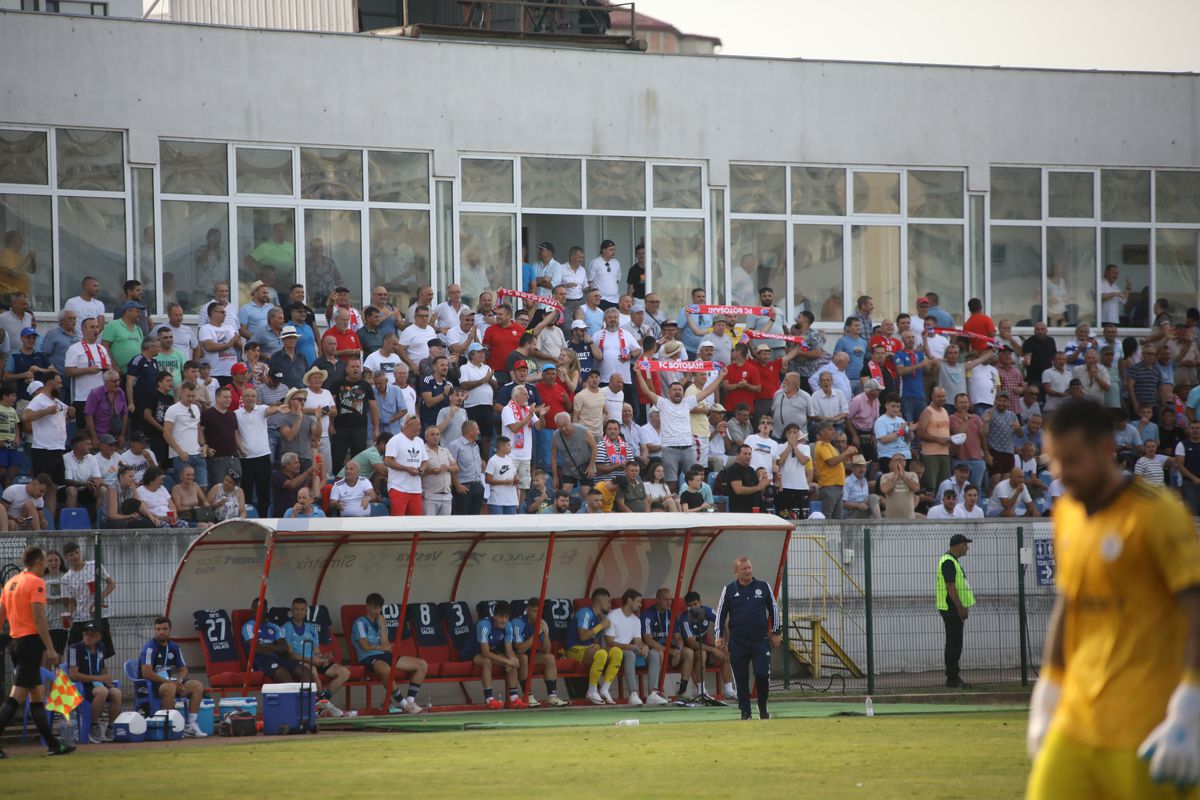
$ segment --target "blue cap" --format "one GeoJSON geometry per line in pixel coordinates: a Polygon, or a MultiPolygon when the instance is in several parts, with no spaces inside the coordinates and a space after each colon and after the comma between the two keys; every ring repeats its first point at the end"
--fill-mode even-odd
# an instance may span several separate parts
{"type": "Polygon", "coordinates": [[[38,333],[37,329],[33,327],[26,327],[21,330],[20,335],[21,337],[32,336],[36,337],[38,333]]]}
{"type": "Polygon", "coordinates": [[[483,346],[477,342],[472,342],[468,347],[466,352],[469,354],[473,352],[483,350],[483,346]]]}

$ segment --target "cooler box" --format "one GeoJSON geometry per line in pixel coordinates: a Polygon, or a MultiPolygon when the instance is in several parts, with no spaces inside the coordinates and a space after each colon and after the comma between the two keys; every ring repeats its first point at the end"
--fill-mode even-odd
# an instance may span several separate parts
{"type": "Polygon", "coordinates": [[[167,721],[162,717],[153,717],[146,720],[146,729],[144,741],[164,741],[167,721]]]}
{"type": "Polygon", "coordinates": [[[140,713],[134,712],[124,712],[119,714],[113,723],[113,733],[116,742],[130,743],[141,742],[145,740],[147,731],[146,719],[140,713]]]}
{"type": "MultiPolygon", "coordinates": [[[[214,701],[206,698],[202,701],[200,709],[197,716],[196,721],[200,729],[209,736],[214,735],[215,717],[215,712],[214,701]]],[[[189,700],[176,700],[176,709],[186,721],[189,704],[189,700]]]]}
{"type": "Polygon", "coordinates": [[[316,730],[316,716],[315,709],[316,693],[314,684],[305,684],[304,698],[307,702],[308,710],[302,710],[301,699],[301,682],[289,683],[269,684],[262,687],[263,707],[263,735],[276,735],[299,732],[302,726],[302,712],[304,718],[303,722],[309,730],[316,730]]]}
{"type": "Polygon", "coordinates": [[[155,713],[150,722],[152,724],[154,720],[162,720],[163,734],[161,737],[164,740],[178,740],[183,738],[185,725],[185,717],[180,711],[173,709],[169,710],[165,709],[161,709],[155,713]]]}
{"type": "Polygon", "coordinates": [[[232,696],[219,698],[219,707],[217,710],[218,715],[222,718],[227,714],[236,711],[244,711],[249,714],[257,716],[258,706],[258,700],[254,697],[243,697],[232,696]]]}

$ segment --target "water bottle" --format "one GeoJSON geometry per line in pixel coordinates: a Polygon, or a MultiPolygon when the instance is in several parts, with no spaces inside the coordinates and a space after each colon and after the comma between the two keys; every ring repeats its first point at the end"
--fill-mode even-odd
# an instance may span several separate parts
{"type": "Polygon", "coordinates": [[[620,727],[634,727],[639,726],[640,720],[636,719],[626,719],[618,720],[615,724],[615,726],[620,727]]]}
{"type": "Polygon", "coordinates": [[[874,710],[872,697],[868,696],[865,701],[865,715],[869,718],[874,716],[874,710]]]}
{"type": "Polygon", "coordinates": [[[348,718],[357,718],[358,714],[358,710],[350,710],[345,712],[344,716],[348,718]]]}

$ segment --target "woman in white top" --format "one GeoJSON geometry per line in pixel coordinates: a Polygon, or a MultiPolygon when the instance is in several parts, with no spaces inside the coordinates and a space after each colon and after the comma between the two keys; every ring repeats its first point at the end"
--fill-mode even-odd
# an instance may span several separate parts
{"type": "Polygon", "coordinates": [[[217,521],[245,517],[245,496],[242,489],[238,484],[241,477],[235,472],[231,471],[222,477],[221,482],[213,485],[210,489],[207,497],[208,503],[214,510],[217,521]]]}
{"type": "Polygon", "coordinates": [[[798,423],[789,423],[784,429],[785,442],[775,459],[775,467],[780,475],[780,491],[777,496],[776,505],[778,511],[794,518],[806,518],[807,514],[810,483],[809,479],[812,473],[811,454],[809,446],[801,440],[802,431],[798,423]]]}
{"type": "Polygon", "coordinates": [[[178,520],[176,512],[176,522],[172,523],[169,516],[177,511],[169,491],[163,485],[165,474],[162,470],[156,467],[148,467],[144,475],[142,485],[136,489],[136,497],[142,501],[152,523],[160,527],[191,527],[185,520],[178,520]]]}
{"type": "Polygon", "coordinates": [[[321,424],[321,435],[318,449],[322,467],[321,474],[324,479],[332,459],[331,454],[330,431],[332,420],[336,415],[336,409],[333,397],[329,391],[322,388],[329,375],[323,370],[313,367],[304,376],[305,383],[308,388],[308,395],[304,409],[305,413],[315,416],[321,424]]]}
{"type": "Polygon", "coordinates": [[[678,500],[672,492],[670,487],[665,483],[663,466],[661,461],[656,459],[650,461],[644,472],[644,482],[647,504],[649,511],[665,511],[676,512],[680,510],[678,500]]]}

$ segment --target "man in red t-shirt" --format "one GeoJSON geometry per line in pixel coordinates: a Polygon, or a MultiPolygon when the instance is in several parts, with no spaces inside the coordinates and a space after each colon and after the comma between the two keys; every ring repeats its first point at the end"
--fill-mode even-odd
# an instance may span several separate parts
{"type": "MultiPolygon", "coordinates": [[[[968,305],[971,315],[963,325],[963,330],[968,332],[990,337],[994,337],[996,333],[996,327],[992,319],[987,315],[983,313],[983,306],[981,300],[977,298],[970,298],[968,305]]],[[[984,340],[976,338],[970,338],[970,350],[979,352],[992,345],[984,340]]]]}
{"type": "Polygon", "coordinates": [[[541,378],[533,387],[530,399],[532,405],[546,405],[545,413],[542,417],[544,428],[534,428],[534,461],[536,466],[550,472],[551,440],[558,426],[555,419],[558,413],[571,413],[573,406],[573,397],[567,386],[557,378],[557,368],[551,361],[542,366],[541,378]]]}
{"type": "Polygon", "coordinates": [[[902,350],[903,346],[897,335],[896,324],[890,319],[885,318],[881,322],[877,333],[869,338],[868,352],[872,351],[877,344],[882,344],[886,351],[886,364],[894,371],[893,354],[902,350]]]}
{"type": "Polygon", "coordinates": [[[771,415],[774,395],[780,388],[780,375],[785,363],[786,358],[771,359],[772,352],[770,346],[764,342],[759,342],[755,347],[755,357],[754,362],[758,369],[759,373],[760,388],[755,397],[753,408],[753,412],[756,419],[764,415],[771,415]]]}
{"type": "Polygon", "coordinates": [[[734,408],[740,403],[746,404],[749,408],[754,409],[756,396],[761,388],[760,368],[752,361],[748,360],[749,351],[746,345],[739,343],[733,349],[732,362],[729,366],[722,386],[726,392],[724,404],[728,408],[734,408]]]}
{"type": "Polygon", "coordinates": [[[322,338],[333,338],[337,343],[336,355],[343,362],[347,361],[353,356],[362,357],[362,346],[356,332],[349,327],[350,319],[348,314],[343,310],[339,309],[335,312],[336,324],[327,330],[322,338]]]}
{"type": "Polygon", "coordinates": [[[510,305],[502,304],[496,310],[496,323],[488,326],[481,343],[488,349],[488,365],[496,374],[497,380],[501,383],[507,382],[508,378],[506,367],[508,356],[518,347],[521,337],[525,332],[525,328],[513,322],[513,312],[510,305]]]}

